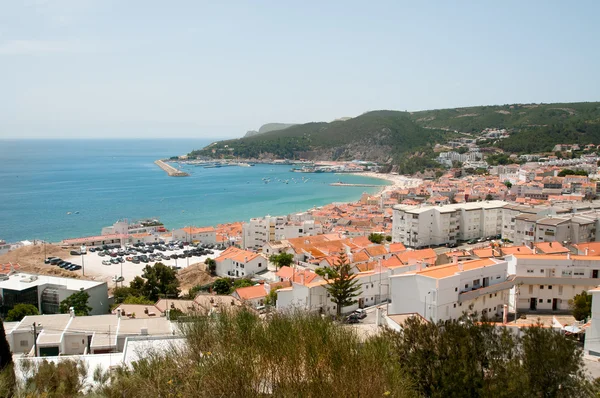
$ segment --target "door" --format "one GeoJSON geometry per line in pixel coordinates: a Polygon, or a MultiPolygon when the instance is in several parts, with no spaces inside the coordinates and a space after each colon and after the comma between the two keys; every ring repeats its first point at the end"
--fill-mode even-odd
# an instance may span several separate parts
{"type": "Polygon", "coordinates": [[[359,298],[358,304],[359,308],[363,308],[365,307],[364,302],[364,298],[359,298]]]}
{"type": "Polygon", "coordinates": [[[483,287],[488,287],[489,285],[489,277],[485,277],[484,279],[483,277],[483,287]]]}
{"type": "Polygon", "coordinates": [[[553,300],[552,298],[552,310],[555,311],[558,309],[558,299],[554,298],[553,300]]]}
{"type": "Polygon", "coordinates": [[[598,278],[598,272],[600,272],[596,269],[592,271],[592,278],[598,278]]]}
{"type": "Polygon", "coordinates": [[[530,310],[535,311],[537,308],[537,298],[530,298],[530,310]]]}

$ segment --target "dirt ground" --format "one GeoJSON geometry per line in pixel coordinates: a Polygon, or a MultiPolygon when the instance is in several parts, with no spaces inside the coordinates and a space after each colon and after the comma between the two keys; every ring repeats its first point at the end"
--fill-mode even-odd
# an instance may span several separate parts
{"type": "Polygon", "coordinates": [[[205,263],[195,263],[186,268],[179,270],[178,274],[178,278],[180,283],[180,289],[186,292],[192,287],[199,285],[205,285],[212,282],[218,278],[212,277],[205,269],[205,263]]]}
{"type": "Polygon", "coordinates": [[[0,256],[0,264],[6,264],[11,263],[20,265],[18,271],[47,275],[82,279],[82,274],[63,270],[58,267],[47,264],[44,264],[45,257],[56,257],[65,258],[70,257],[69,253],[71,249],[64,249],[59,246],[50,244],[42,245],[37,245],[25,246],[4,254],[0,256]]]}
{"type": "MultiPolygon", "coordinates": [[[[70,255],[70,249],[64,249],[59,246],[50,244],[46,244],[44,249],[44,245],[35,245],[22,247],[0,256],[0,264],[19,264],[18,271],[34,273],[38,274],[83,279],[88,279],[100,281],[104,280],[108,283],[109,293],[113,290],[114,284],[111,280],[113,274],[119,273],[116,271],[112,272],[108,270],[111,267],[105,267],[108,271],[101,274],[87,273],[83,278],[81,271],[65,271],[55,266],[44,264],[45,257],[59,257],[73,262],[80,263],[79,257],[74,257],[70,255]]],[[[202,262],[198,262],[178,271],[178,278],[180,282],[180,289],[185,293],[190,288],[197,285],[204,285],[213,282],[216,278],[211,276],[205,270],[205,264],[202,262]]],[[[145,265],[140,263],[135,270],[131,269],[133,275],[128,275],[126,282],[131,279],[135,275],[141,275],[142,269],[145,265]]],[[[91,259],[98,256],[90,252],[87,258],[91,259]]],[[[134,264],[127,264],[125,268],[132,268],[134,264]]],[[[93,271],[90,268],[90,262],[86,261],[89,271],[93,271]]],[[[101,258],[96,259],[101,261],[101,258]]]]}

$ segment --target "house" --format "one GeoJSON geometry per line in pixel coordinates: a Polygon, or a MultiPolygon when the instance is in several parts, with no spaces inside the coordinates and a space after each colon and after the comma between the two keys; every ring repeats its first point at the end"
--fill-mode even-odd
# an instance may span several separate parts
{"type": "Polygon", "coordinates": [[[233,246],[223,251],[219,257],[215,258],[216,266],[216,274],[220,276],[241,277],[247,277],[255,274],[259,272],[267,270],[267,260],[263,255],[256,253],[240,249],[233,246]]]}
{"type": "Polygon", "coordinates": [[[269,286],[264,284],[257,284],[257,285],[245,287],[237,288],[232,294],[233,297],[241,301],[241,302],[250,304],[253,308],[257,308],[261,306],[265,305],[265,300],[269,293],[269,286]]]}

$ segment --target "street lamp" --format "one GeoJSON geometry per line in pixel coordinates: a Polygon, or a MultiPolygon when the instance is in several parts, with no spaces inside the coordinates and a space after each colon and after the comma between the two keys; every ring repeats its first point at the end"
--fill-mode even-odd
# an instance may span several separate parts
{"type": "Polygon", "coordinates": [[[84,254],[82,251],[81,255],[82,261],[82,276],[85,276],[84,258],[84,254]]]}

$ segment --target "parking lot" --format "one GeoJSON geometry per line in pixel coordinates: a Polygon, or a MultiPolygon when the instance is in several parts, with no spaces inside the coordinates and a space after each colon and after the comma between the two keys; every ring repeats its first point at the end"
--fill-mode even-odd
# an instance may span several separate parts
{"type": "MultiPolygon", "coordinates": [[[[146,265],[154,265],[157,261],[169,266],[180,268],[184,268],[197,263],[203,263],[208,258],[215,258],[219,256],[222,251],[215,248],[209,249],[213,253],[208,253],[201,255],[193,255],[189,257],[171,259],[171,256],[175,254],[179,256],[191,250],[196,249],[192,246],[183,246],[183,248],[177,246],[172,249],[167,247],[165,251],[154,249],[154,253],[145,253],[133,252],[133,248],[128,252],[126,247],[120,248],[127,251],[119,255],[115,253],[115,257],[108,254],[101,255],[98,251],[91,252],[89,249],[85,255],[71,256],[63,259],[69,262],[83,266],[81,270],[71,272],[96,280],[106,281],[111,286],[116,284],[116,280],[121,276],[124,278],[122,282],[125,286],[137,276],[141,276],[146,265]],[[153,259],[148,258],[148,262],[140,261],[136,263],[130,260],[135,256],[139,257],[143,255],[150,256],[150,254],[159,255],[162,257],[153,259]],[[118,258],[122,258],[123,262],[114,263],[118,258]],[[161,256],[169,257],[169,259],[165,259],[161,256]],[[113,262],[109,262],[112,258],[113,262]]],[[[114,253],[118,249],[109,249],[108,253],[114,253]]]]}

